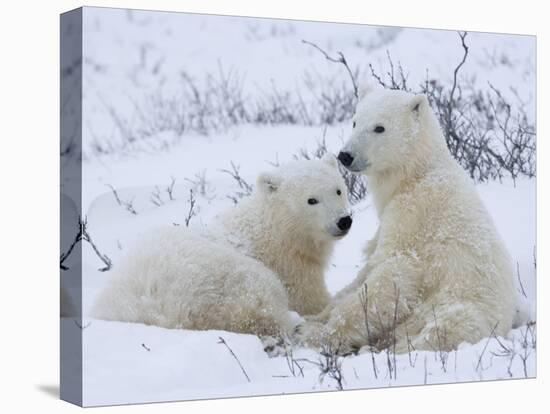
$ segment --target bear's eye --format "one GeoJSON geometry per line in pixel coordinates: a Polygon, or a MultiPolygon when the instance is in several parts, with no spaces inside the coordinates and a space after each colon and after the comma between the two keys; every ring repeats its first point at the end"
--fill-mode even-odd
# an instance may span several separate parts
{"type": "Polygon", "coordinates": [[[353,120],[352,128],[355,128],[356,126],[356,122],[354,121],[353,120]]]}
{"type": "Polygon", "coordinates": [[[342,193],[340,189],[336,189],[338,190],[336,192],[339,197],[342,193]]]}
{"type": "Polygon", "coordinates": [[[382,133],[386,130],[385,129],[384,127],[379,125],[374,128],[374,132],[378,133],[382,133]]]}
{"type": "Polygon", "coordinates": [[[318,203],[318,200],[314,198],[309,198],[308,200],[308,204],[310,205],[314,205],[318,203]]]}

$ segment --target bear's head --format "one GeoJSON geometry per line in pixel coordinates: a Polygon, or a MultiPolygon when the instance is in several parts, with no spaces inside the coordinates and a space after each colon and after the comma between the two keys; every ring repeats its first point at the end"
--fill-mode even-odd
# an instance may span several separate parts
{"type": "Polygon", "coordinates": [[[283,233],[302,236],[306,239],[317,241],[333,240],[342,237],[348,233],[352,223],[346,186],[338,167],[336,158],[332,155],[326,155],[322,160],[307,160],[295,161],[279,166],[272,171],[261,174],[257,179],[258,197],[261,197],[262,204],[266,205],[268,213],[283,233]]]}
{"type": "Polygon", "coordinates": [[[389,90],[366,86],[360,90],[356,112],[352,120],[353,129],[351,136],[339,154],[338,159],[349,170],[355,172],[362,172],[368,175],[387,172],[398,169],[403,169],[415,164],[422,157],[426,155],[426,147],[440,147],[440,143],[436,142],[439,138],[439,132],[427,132],[429,128],[438,128],[437,123],[430,108],[426,96],[413,94],[398,90],[389,90]]]}

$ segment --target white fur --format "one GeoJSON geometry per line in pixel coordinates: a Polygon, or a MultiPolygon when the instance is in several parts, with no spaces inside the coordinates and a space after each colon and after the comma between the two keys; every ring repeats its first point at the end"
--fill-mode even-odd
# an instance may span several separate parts
{"type": "Polygon", "coordinates": [[[210,231],[198,234],[179,227],[174,227],[155,232],[144,240],[119,267],[110,284],[101,294],[93,311],[94,316],[101,319],[138,322],[171,328],[204,329],[218,329],[267,335],[290,330],[296,323],[295,311],[304,314],[317,313],[327,305],[330,299],[324,284],[323,272],[335,240],[342,236],[336,225],[339,218],[349,214],[345,185],[333,157],[320,161],[296,161],[259,176],[254,194],[220,217],[210,231]],[[310,206],[307,201],[314,197],[320,202],[310,206]],[[339,188],[343,194],[336,195],[339,188]]]}
{"type": "Polygon", "coordinates": [[[380,223],[376,236],[366,246],[367,262],[353,283],[337,295],[334,301],[317,319],[326,324],[306,323],[300,327],[299,336],[303,342],[318,346],[323,340],[338,343],[345,347],[360,347],[368,342],[384,346],[391,344],[394,320],[398,352],[407,352],[407,336],[416,349],[453,349],[463,342],[475,343],[489,335],[494,328],[497,335],[506,334],[511,328],[516,308],[511,261],[492,221],[481,201],[470,179],[449,153],[437,120],[424,96],[416,96],[400,91],[377,90],[367,92],[358,104],[354,119],[355,127],[349,140],[343,149],[355,158],[349,169],[363,172],[368,178],[369,189],[373,197],[380,223]],[[367,282],[366,302],[361,300],[360,293],[367,282]],[[364,303],[368,312],[369,333],[365,324],[364,303]],[[384,133],[374,133],[375,126],[384,126],[384,133]]]}

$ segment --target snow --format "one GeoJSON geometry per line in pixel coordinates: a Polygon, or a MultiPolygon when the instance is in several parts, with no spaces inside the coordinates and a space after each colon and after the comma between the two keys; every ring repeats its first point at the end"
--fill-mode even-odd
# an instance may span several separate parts
{"type": "MultiPolygon", "coordinates": [[[[321,384],[318,366],[310,362],[300,362],[305,376],[292,376],[285,356],[270,358],[263,350],[262,344],[256,336],[217,331],[200,332],[184,330],[171,330],[136,324],[100,321],[85,317],[84,322],[84,401],[86,405],[98,405],[235,396],[289,393],[337,389],[335,381],[327,377],[321,384]],[[218,340],[222,336],[238,357],[251,380],[249,384],[230,352],[218,340]]],[[[374,377],[370,353],[346,357],[343,361],[344,389],[410,385],[428,383],[440,383],[509,378],[508,364],[513,378],[525,377],[520,356],[524,350],[520,345],[522,334],[527,328],[523,326],[501,341],[510,348],[514,337],[518,355],[498,357],[492,354],[503,352],[496,339],[484,340],[474,345],[466,345],[447,356],[447,365],[444,371],[438,352],[412,353],[414,368],[409,361],[409,354],[397,355],[397,378],[389,376],[386,353],[375,354],[378,378],[374,377]],[[483,357],[479,368],[478,360],[481,353],[483,357]]],[[[192,185],[182,179],[177,181],[174,200],[158,207],[147,200],[153,187],[125,187],[124,197],[134,198],[138,214],[134,215],[117,205],[109,189],[92,203],[88,215],[89,231],[97,244],[115,263],[143,232],[156,225],[176,222],[183,226],[182,218],[188,210],[187,191],[192,185]]],[[[528,298],[529,319],[535,319],[534,309],[536,289],[533,251],[535,243],[535,180],[518,180],[515,185],[511,182],[482,184],[477,186],[514,260],[519,263],[522,283],[528,298]]],[[[338,242],[325,279],[332,295],[351,282],[362,263],[362,250],[366,241],[373,236],[377,226],[377,219],[371,201],[369,197],[354,206],[354,221],[350,234],[338,242]]],[[[197,197],[200,215],[193,225],[206,226],[210,218],[233,203],[224,196],[234,185],[221,172],[214,170],[209,178],[215,197],[197,197]]],[[[91,307],[97,294],[109,279],[110,272],[98,272],[102,264],[89,246],[85,244],[83,272],[84,283],[83,300],[85,314],[91,307]]],[[[320,355],[311,349],[294,349],[294,358],[317,361],[320,355]]],[[[532,378],[536,373],[535,350],[527,347],[527,375],[532,378]]],[[[149,161],[141,158],[128,162],[127,169],[132,163],[136,173],[149,161]]],[[[106,180],[103,168],[98,168],[96,175],[106,180]]],[[[72,324],[71,329],[79,329],[69,317],[63,323],[72,324]]],[[[303,128],[296,128],[295,135],[303,134],[303,128]]],[[[290,128],[282,128],[288,137],[290,128]]],[[[158,156],[151,156],[152,163],[158,156]]]]}
{"type": "MultiPolygon", "coordinates": [[[[170,330],[150,326],[113,322],[92,321],[83,331],[85,343],[84,376],[84,401],[86,406],[152,402],[237,396],[278,394],[333,390],[337,389],[337,383],[329,377],[321,379],[316,364],[320,356],[312,350],[302,349],[295,350],[293,356],[303,371],[303,377],[298,368],[293,376],[285,357],[268,358],[258,337],[219,331],[196,332],[181,330],[170,330]],[[220,343],[221,336],[240,361],[235,359],[226,346],[220,343]],[[243,366],[246,376],[241,369],[239,363],[243,366]]],[[[373,354],[367,353],[342,359],[343,389],[349,389],[472,381],[509,378],[524,376],[524,367],[519,354],[511,362],[509,357],[493,355],[502,353],[501,345],[494,338],[489,343],[485,340],[473,346],[464,346],[457,351],[448,354],[446,364],[442,364],[436,352],[412,352],[410,362],[407,354],[397,356],[397,375],[389,373],[386,353],[373,354]],[[374,377],[373,366],[376,366],[378,379],[374,377]],[[371,354],[376,359],[373,365],[371,354]]],[[[535,376],[535,358],[531,354],[527,360],[526,368],[529,376],[535,376]]],[[[516,348],[523,332],[517,330],[510,333],[510,338],[516,338],[516,348]]],[[[70,321],[65,320],[70,329],[80,329],[70,321]]],[[[503,345],[512,347],[512,341],[501,339],[503,345]]]]}
{"type": "MultiPolygon", "coordinates": [[[[95,140],[118,142],[120,134],[104,103],[114,105],[126,119],[135,119],[132,101],[140,101],[158,88],[175,94],[179,73],[183,68],[194,77],[216,72],[220,61],[225,69],[234,68],[246,77],[245,90],[250,97],[274,80],[279,88],[299,88],[305,71],[312,71],[347,82],[343,69],[325,60],[317,51],[301,43],[301,38],[315,42],[332,54],[341,49],[350,61],[370,63],[381,73],[387,70],[386,49],[406,70],[412,83],[424,81],[427,71],[445,83],[451,81],[452,71],[460,57],[460,45],[455,32],[277,20],[235,18],[86,8],[84,50],[84,153],[95,140]]],[[[140,148],[127,147],[102,155],[84,155],[82,214],[87,216],[87,229],[98,249],[112,260],[115,270],[118,261],[147,230],[163,224],[185,226],[191,189],[196,199],[196,216],[191,219],[190,226],[207,226],[213,217],[234,204],[229,196],[241,191],[236,183],[224,170],[239,165],[241,177],[254,186],[257,174],[272,169],[272,163],[288,161],[303,148],[313,150],[324,136],[330,152],[337,153],[349,135],[352,125],[337,123],[329,127],[294,125],[239,125],[206,135],[162,131],[151,139],[163,145],[140,148]],[[137,215],[118,204],[109,186],[117,190],[120,199],[132,203],[137,215]],[[164,203],[158,206],[150,201],[157,185],[164,203]],[[175,178],[173,201],[164,189],[175,178]],[[204,188],[198,183],[200,174],[205,176],[204,188]]],[[[82,329],[84,348],[84,406],[336,390],[338,382],[328,376],[320,377],[319,353],[311,349],[293,348],[293,356],[303,371],[303,377],[285,356],[268,357],[258,337],[219,331],[170,330],[152,326],[96,320],[85,316],[81,328],[70,318],[61,318],[65,329],[82,329]],[[238,362],[220,339],[221,336],[239,360],[238,362]]],[[[477,344],[466,344],[445,356],[437,352],[415,352],[394,357],[398,372],[391,370],[393,355],[365,353],[342,358],[343,389],[350,389],[531,377],[536,375],[535,329],[524,324],[504,338],[489,338],[477,344]]],[[[528,319],[535,320],[536,180],[505,180],[476,185],[520,273],[528,319]]],[[[515,87],[530,111],[534,102],[534,41],[531,37],[474,33],[469,35],[471,56],[464,68],[464,76],[484,88],[487,80],[502,88],[515,87]]],[[[362,250],[379,225],[370,196],[354,206],[354,221],[349,235],[337,243],[325,280],[332,295],[352,281],[363,262],[362,250]]],[[[77,268],[82,265],[84,316],[88,313],[96,297],[112,273],[97,270],[104,266],[87,242],[82,247],[82,263],[69,256],[62,282],[75,299],[77,268]]]]}

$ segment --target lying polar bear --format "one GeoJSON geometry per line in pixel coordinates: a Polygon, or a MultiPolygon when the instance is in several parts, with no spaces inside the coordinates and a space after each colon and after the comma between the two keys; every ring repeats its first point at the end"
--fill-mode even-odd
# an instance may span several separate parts
{"type": "Polygon", "coordinates": [[[304,315],[318,313],[329,303],[330,297],[325,287],[324,271],[335,241],[344,236],[350,228],[352,221],[349,210],[346,187],[334,157],[329,156],[322,160],[293,162],[259,176],[255,193],[221,217],[209,231],[200,233],[173,227],[154,232],[135,249],[119,267],[111,282],[97,300],[91,315],[100,319],[135,322],[171,328],[181,328],[201,330],[216,329],[263,335],[274,335],[291,330],[297,321],[290,310],[304,315]]]}
{"type": "Polygon", "coordinates": [[[380,223],[375,236],[366,247],[367,262],[353,283],[336,296],[334,302],[316,319],[324,323],[308,322],[299,327],[297,334],[300,341],[314,346],[327,342],[345,349],[358,348],[369,343],[384,347],[396,341],[396,352],[407,352],[409,346],[423,350],[452,350],[463,342],[475,343],[491,334],[504,335],[511,329],[516,309],[512,264],[505,247],[471,180],[450,154],[438,122],[425,96],[393,90],[367,90],[362,90],[353,121],[353,133],[338,158],[347,169],[366,175],[380,223]]]}

